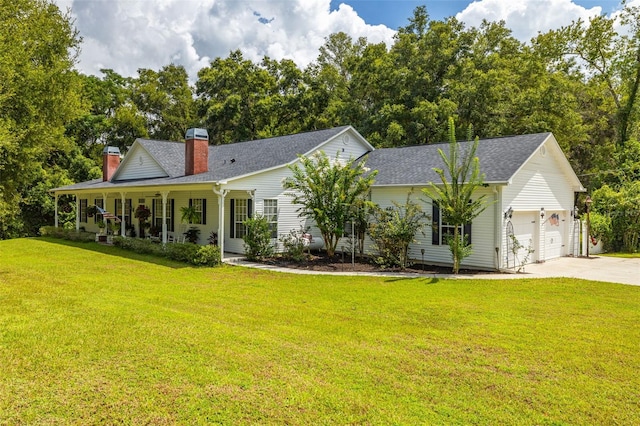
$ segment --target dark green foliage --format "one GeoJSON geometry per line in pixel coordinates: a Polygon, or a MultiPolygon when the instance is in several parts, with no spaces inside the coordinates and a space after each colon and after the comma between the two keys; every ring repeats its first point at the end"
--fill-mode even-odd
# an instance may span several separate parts
{"type": "Polygon", "coordinates": [[[177,243],[161,244],[145,239],[114,237],[113,242],[114,245],[123,249],[143,254],[151,254],[156,256],[163,257],[180,262],[192,264],[198,266],[215,266],[221,264],[221,257],[219,248],[215,246],[201,246],[190,243],[177,243]]]}
{"type": "Polygon", "coordinates": [[[40,235],[50,237],[68,240],[70,241],[89,242],[94,242],[96,237],[95,238],[96,233],[81,231],[77,231],[73,229],[58,228],[51,226],[40,227],[40,235]]]}
{"type": "Polygon", "coordinates": [[[196,227],[190,227],[185,233],[185,240],[193,244],[197,244],[199,239],[200,229],[196,227]]]}
{"type": "Polygon", "coordinates": [[[318,152],[309,157],[299,156],[300,162],[290,166],[293,175],[284,181],[284,188],[289,190],[294,204],[301,205],[298,209],[299,215],[313,220],[321,233],[328,256],[333,256],[339,239],[344,233],[344,224],[351,219],[352,210],[363,203],[374,181],[377,171],[373,171],[367,174],[364,160],[356,161],[354,157],[342,162],[337,154],[336,159],[332,159],[323,152],[318,152]]]}
{"type": "Polygon", "coordinates": [[[372,259],[379,265],[385,267],[399,267],[403,269],[409,266],[408,249],[410,244],[415,242],[415,235],[425,227],[428,216],[424,213],[419,205],[408,197],[404,205],[394,202],[394,206],[383,209],[378,206],[372,212],[373,220],[368,229],[368,233],[372,240],[377,254],[372,259]]]}
{"type": "Polygon", "coordinates": [[[243,237],[245,254],[249,260],[259,260],[273,255],[274,249],[271,236],[271,231],[269,223],[265,217],[261,215],[255,215],[254,217],[246,219],[244,222],[246,233],[243,237]]]}
{"type": "Polygon", "coordinates": [[[603,240],[606,249],[617,251],[634,252],[640,251],[640,181],[626,181],[616,190],[606,185],[593,192],[592,198],[591,229],[592,236],[603,240]]]}
{"type": "Polygon", "coordinates": [[[54,3],[42,0],[14,0],[0,2],[0,239],[9,238],[37,233],[39,227],[46,224],[51,215],[53,204],[45,191],[60,182],[69,183],[68,159],[73,157],[73,144],[65,135],[65,125],[80,115],[83,109],[79,98],[80,80],[73,68],[75,58],[80,42],[69,15],[61,12],[54,3]]]}

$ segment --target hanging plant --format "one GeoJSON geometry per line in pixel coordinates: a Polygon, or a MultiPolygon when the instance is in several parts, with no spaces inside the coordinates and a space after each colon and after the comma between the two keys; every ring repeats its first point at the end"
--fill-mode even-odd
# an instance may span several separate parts
{"type": "Polygon", "coordinates": [[[143,223],[147,221],[151,215],[151,213],[150,209],[143,205],[139,205],[136,209],[134,216],[135,218],[139,219],[143,223]]]}
{"type": "Polygon", "coordinates": [[[184,223],[195,223],[199,222],[200,218],[200,214],[199,213],[194,206],[184,206],[186,207],[181,207],[181,221],[184,223]]]}

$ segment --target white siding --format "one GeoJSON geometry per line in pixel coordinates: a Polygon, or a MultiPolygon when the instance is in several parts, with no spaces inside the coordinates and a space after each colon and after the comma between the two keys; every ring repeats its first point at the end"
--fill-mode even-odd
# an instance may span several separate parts
{"type": "Polygon", "coordinates": [[[148,154],[147,151],[136,145],[126,156],[126,161],[124,161],[117,173],[116,180],[127,180],[147,178],[166,177],[167,173],[163,170],[153,157],[148,154]]]}
{"type": "MultiPolygon", "coordinates": [[[[422,193],[421,188],[399,187],[388,188],[382,187],[374,187],[372,193],[372,201],[384,208],[393,205],[392,200],[402,204],[406,202],[407,194],[412,190],[412,200],[418,202],[429,217],[423,233],[416,234],[416,242],[410,246],[409,257],[417,262],[422,260],[422,249],[425,250],[424,259],[425,263],[442,264],[451,264],[451,254],[447,245],[433,245],[431,223],[432,205],[427,196],[422,193]]],[[[490,205],[472,224],[471,233],[472,237],[473,253],[463,261],[462,266],[480,268],[491,269],[495,268],[495,246],[493,209],[490,205]]],[[[492,189],[484,188],[478,191],[478,196],[485,194],[489,202],[493,200],[492,189]]],[[[365,250],[373,255],[371,242],[367,241],[365,250]]]]}
{"type": "MultiPolygon", "coordinates": [[[[543,145],[544,150],[540,148],[513,178],[511,183],[503,191],[502,205],[504,210],[510,207],[514,210],[513,221],[514,233],[526,241],[520,243],[526,246],[531,238],[535,252],[530,255],[529,262],[543,261],[570,254],[571,239],[570,214],[573,208],[574,192],[570,178],[563,172],[562,161],[563,154],[556,144],[548,142],[543,145]],[[525,228],[532,222],[536,222],[533,230],[524,229],[521,233],[516,227],[525,228]],[[550,221],[555,213],[558,217],[558,225],[552,225],[550,221]],[[540,216],[544,208],[544,219],[540,216]]],[[[507,236],[503,234],[503,262],[502,267],[506,267],[507,243],[507,236]]],[[[502,226],[506,226],[505,220],[502,226]]],[[[520,256],[524,255],[523,251],[520,256]]]]}
{"type": "MultiPolygon", "coordinates": [[[[230,208],[230,198],[251,198],[247,191],[254,191],[253,206],[254,213],[263,214],[263,199],[278,199],[278,236],[286,235],[292,230],[298,230],[302,226],[307,226],[306,219],[298,217],[297,211],[298,206],[291,203],[291,197],[287,195],[282,185],[283,179],[292,174],[287,167],[285,167],[229,183],[223,188],[230,190],[225,199],[225,251],[240,253],[244,252],[242,238],[230,238],[229,228],[230,222],[229,216],[230,208]]],[[[319,237],[319,233],[315,233],[313,237],[319,237]]]]}
{"type": "Polygon", "coordinates": [[[540,151],[536,152],[520,171],[516,173],[510,184],[503,192],[503,204],[505,208],[512,207],[514,211],[531,211],[543,208],[550,211],[565,210],[570,210],[573,204],[574,192],[569,178],[563,173],[558,156],[564,154],[555,150],[553,144],[545,143],[546,154],[542,155],[540,151]]]}
{"type": "Polygon", "coordinates": [[[370,149],[362,144],[357,136],[350,131],[348,131],[331,140],[322,146],[321,150],[325,152],[328,156],[333,157],[337,154],[339,154],[339,158],[346,161],[350,158],[358,158],[365,154],[370,149]]]}
{"type": "MultiPolygon", "coordinates": [[[[225,251],[237,253],[244,253],[243,242],[241,238],[230,238],[229,228],[230,224],[229,215],[231,198],[250,198],[246,191],[254,191],[254,212],[262,214],[263,208],[263,199],[278,199],[278,233],[279,237],[287,235],[293,230],[298,230],[309,227],[316,243],[322,240],[320,233],[312,221],[299,217],[297,210],[300,206],[292,204],[292,197],[287,194],[282,185],[284,179],[292,175],[287,166],[266,172],[231,182],[223,187],[230,191],[225,200],[225,251]]],[[[359,136],[349,131],[324,144],[320,149],[333,158],[338,152],[341,159],[358,158],[365,154],[369,148],[360,142],[359,136]]],[[[282,247],[278,240],[277,245],[279,251],[282,247]]]]}

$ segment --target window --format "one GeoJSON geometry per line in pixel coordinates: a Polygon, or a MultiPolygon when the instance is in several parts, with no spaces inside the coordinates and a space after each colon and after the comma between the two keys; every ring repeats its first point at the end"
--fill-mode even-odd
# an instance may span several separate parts
{"type": "MultiPolygon", "coordinates": [[[[432,207],[432,245],[447,245],[447,238],[454,235],[455,226],[442,221],[440,210],[436,202],[433,202],[432,207]]],[[[468,243],[471,244],[471,223],[459,226],[459,235],[468,237],[468,243]]]]}
{"type": "Polygon", "coordinates": [[[80,222],[87,223],[88,213],[87,215],[88,199],[80,199],[79,202],[79,212],[80,222]]]}
{"type": "Polygon", "coordinates": [[[246,233],[246,228],[243,222],[248,218],[252,217],[252,199],[230,199],[230,238],[242,238],[246,233]]]}
{"type": "Polygon", "coordinates": [[[189,199],[189,207],[194,207],[198,215],[198,219],[189,223],[196,224],[206,224],[206,199],[197,198],[199,199],[189,199]]]}
{"type": "Polygon", "coordinates": [[[278,234],[277,230],[278,220],[277,216],[278,204],[277,199],[265,199],[263,209],[263,215],[269,224],[269,227],[271,231],[271,238],[277,238],[278,234]]]}
{"type": "MultiPolygon", "coordinates": [[[[161,233],[162,229],[163,205],[162,198],[153,198],[152,201],[152,222],[153,224],[161,233]]],[[[167,232],[171,232],[175,231],[174,226],[174,216],[175,206],[174,199],[167,199],[166,216],[167,232]]]]}
{"type": "Polygon", "coordinates": [[[132,199],[125,199],[124,218],[123,220],[122,199],[115,199],[115,215],[122,219],[127,225],[131,225],[131,221],[132,199]]]}
{"type": "MultiPolygon", "coordinates": [[[[99,199],[94,199],[94,205],[97,207],[104,209],[104,200],[101,198],[97,198],[99,199]]],[[[96,213],[94,217],[94,223],[97,223],[101,221],[105,222],[104,221],[103,215],[99,213],[96,208],[96,213]]]]}

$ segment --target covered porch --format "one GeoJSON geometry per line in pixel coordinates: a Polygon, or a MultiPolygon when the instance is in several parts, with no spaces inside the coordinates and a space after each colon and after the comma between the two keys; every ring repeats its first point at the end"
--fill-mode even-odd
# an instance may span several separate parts
{"type": "Polygon", "coordinates": [[[211,244],[218,245],[224,259],[244,252],[243,240],[244,230],[242,222],[253,214],[255,190],[228,190],[219,185],[209,185],[204,186],[158,187],[154,188],[129,186],[125,188],[86,188],[75,190],[71,188],[57,189],[52,190],[55,200],[55,227],[61,226],[59,219],[59,198],[64,195],[72,196],[75,201],[75,229],[98,233],[104,232],[125,237],[152,237],[163,243],[189,241],[186,236],[192,236],[192,242],[201,245],[211,244]]]}

